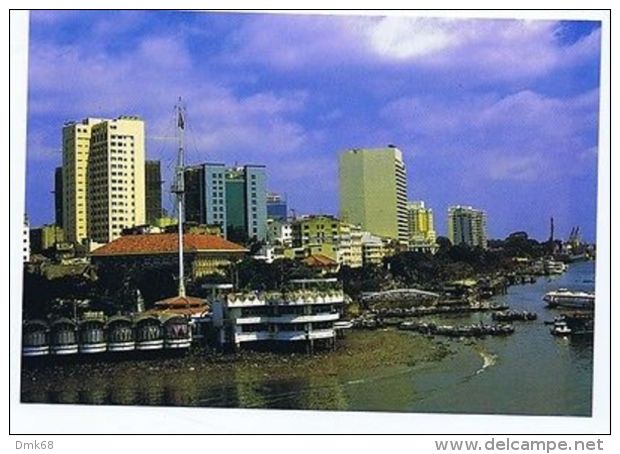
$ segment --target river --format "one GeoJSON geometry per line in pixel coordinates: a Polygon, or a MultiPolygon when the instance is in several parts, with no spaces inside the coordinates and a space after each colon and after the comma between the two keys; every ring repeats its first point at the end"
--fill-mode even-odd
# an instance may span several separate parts
{"type": "MultiPolygon", "coordinates": [[[[429,340],[413,333],[379,334],[375,332],[358,332],[342,342],[359,342],[372,340],[371,335],[412,344],[402,354],[410,355],[416,348],[431,351],[449,349],[452,353],[433,360],[386,363],[386,367],[349,367],[356,362],[356,352],[333,353],[310,359],[297,355],[288,374],[286,355],[277,360],[277,373],[259,358],[255,361],[230,362],[221,367],[204,367],[186,359],[147,362],[125,361],[108,365],[70,364],[46,366],[23,373],[22,401],[29,402],[141,405],[164,405],[376,411],[587,416],[591,414],[593,345],[591,339],[566,339],[552,336],[543,321],[553,319],[559,312],[545,308],[542,298],[545,292],[563,287],[575,290],[594,290],[594,262],[573,263],[563,275],[551,278],[541,277],[536,283],[509,287],[506,295],[495,297],[494,302],[508,304],[512,310],[526,310],[538,313],[538,321],[515,322],[516,330],[512,336],[486,338],[478,340],[429,340]]],[[[446,323],[490,322],[490,313],[440,318],[446,323]]],[[[380,355],[377,350],[383,346],[360,344],[359,363],[380,355]]]]}

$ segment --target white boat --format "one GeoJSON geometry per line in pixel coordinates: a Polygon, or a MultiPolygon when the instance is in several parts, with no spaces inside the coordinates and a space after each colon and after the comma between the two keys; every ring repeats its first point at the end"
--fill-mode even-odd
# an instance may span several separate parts
{"type": "Polygon", "coordinates": [[[549,274],[556,275],[564,273],[567,269],[568,267],[569,266],[564,263],[560,261],[547,260],[544,265],[545,271],[549,274]]]}
{"type": "Polygon", "coordinates": [[[578,309],[594,309],[595,294],[586,292],[574,292],[564,288],[560,288],[560,289],[546,293],[543,299],[549,307],[562,307],[578,309]]]}
{"type": "Polygon", "coordinates": [[[572,331],[568,326],[566,322],[562,321],[559,321],[554,324],[553,328],[551,328],[551,332],[553,335],[562,336],[566,336],[571,335],[572,331]]]}

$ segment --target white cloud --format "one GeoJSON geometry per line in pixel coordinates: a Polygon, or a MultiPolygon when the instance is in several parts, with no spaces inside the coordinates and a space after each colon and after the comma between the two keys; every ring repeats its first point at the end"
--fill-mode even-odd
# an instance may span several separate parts
{"type": "Polygon", "coordinates": [[[391,17],[303,16],[261,15],[248,19],[237,34],[234,43],[236,50],[224,59],[244,64],[250,62],[267,65],[287,71],[306,69],[318,64],[322,69],[353,65],[373,66],[388,63],[407,65],[427,71],[459,71],[461,78],[482,81],[511,81],[541,76],[566,66],[582,64],[584,60],[598,56],[600,44],[600,29],[567,46],[560,38],[563,24],[553,21],[535,20],[491,20],[391,17]]]}

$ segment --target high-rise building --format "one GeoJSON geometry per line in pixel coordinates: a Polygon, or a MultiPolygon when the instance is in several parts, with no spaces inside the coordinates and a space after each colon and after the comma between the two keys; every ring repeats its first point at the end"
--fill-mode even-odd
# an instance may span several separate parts
{"type": "Polygon", "coordinates": [[[63,178],[62,167],[58,167],[55,169],[54,188],[55,216],[55,225],[59,227],[63,227],[63,178]]]}
{"type": "Polygon", "coordinates": [[[368,149],[352,149],[341,154],[339,166],[341,218],[345,221],[354,224],[359,224],[363,230],[382,237],[395,239],[405,245],[408,241],[409,233],[407,211],[407,184],[406,171],[401,152],[398,148],[391,146],[386,148],[368,149]]]}
{"type": "Polygon", "coordinates": [[[285,221],[288,215],[287,202],[286,198],[280,194],[274,193],[268,193],[266,198],[267,208],[267,218],[280,221],[285,221]]]}
{"type": "Polygon", "coordinates": [[[184,174],[185,184],[185,221],[209,225],[219,225],[223,236],[227,237],[226,196],[226,169],[224,164],[214,163],[203,164],[187,167],[184,174]]]}
{"type": "Polygon", "coordinates": [[[103,120],[92,125],[91,134],[87,183],[88,189],[88,235],[91,240],[98,243],[107,243],[119,237],[123,229],[145,223],[145,149],[144,122],[136,116],[122,116],[112,120],[103,120]]]}
{"type": "Polygon", "coordinates": [[[266,206],[266,175],[265,166],[255,165],[247,165],[243,167],[229,168],[226,174],[226,209],[228,226],[227,231],[237,230],[239,232],[244,232],[247,237],[262,240],[266,238],[267,211],[266,206]]]}
{"type": "Polygon", "coordinates": [[[409,246],[410,250],[417,250],[422,251],[427,250],[434,251],[436,240],[436,233],[434,229],[433,209],[425,207],[424,201],[413,201],[408,204],[409,232],[409,246]]]}
{"type": "Polygon", "coordinates": [[[185,220],[202,224],[216,224],[221,226],[223,235],[232,240],[240,241],[241,237],[256,238],[263,241],[266,237],[266,175],[264,166],[247,165],[242,167],[226,168],[224,164],[207,163],[186,168],[185,173],[185,199],[186,207],[185,220]]]}
{"type": "Polygon", "coordinates": [[[448,211],[448,237],[453,245],[463,244],[474,247],[478,246],[483,248],[487,248],[486,219],[486,215],[484,211],[476,209],[470,206],[451,206],[448,211]]]}
{"type": "Polygon", "coordinates": [[[63,166],[62,170],[63,208],[63,225],[66,241],[78,243],[88,238],[95,242],[106,243],[120,236],[122,229],[145,223],[144,142],[144,122],[136,117],[122,116],[116,119],[87,118],[79,122],[69,122],[63,128],[63,166]]]}
{"type": "Polygon", "coordinates": [[[145,163],[145,192],[146,214],[146,221],[148,224],[152,224],[158,219],[162,217],[162,194],[161,165],[160,161],[152,160],[147,160],[145,163]]]}
{"type": "Polygon", "coordinates": [[[91,129],[93,125],[104,120],[88,118],[80,122],[70,122],[65,124],[62,131],[63,141],[63,164],[62,169],[63,187],[63,227],[65,231],[66,241],[73,243],[80,243],[88,236],[87,209],[87,170],[91,140],[91,129]]]}

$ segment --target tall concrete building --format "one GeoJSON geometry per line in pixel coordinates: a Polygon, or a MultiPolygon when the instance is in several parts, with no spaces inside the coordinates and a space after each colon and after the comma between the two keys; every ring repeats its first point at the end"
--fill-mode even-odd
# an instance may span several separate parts
{"type": "Polygon", "coordinates": [[[62,131],[63,151],[62,179],[63,201],[62,205],[63,213],[63,225],[66,241],[73,243],[80,243],[88,236],[87,207],[87,171],[91,141],[91,130],[93,125],[104,120],[88,118],[79,123],[71,122],[65,124],[62,131]]]}
{"type": "Polygon", "coordinates": [[[228,169],[226,176],[227,195],[226,200],[226,208],[228,225],[227,231],[237,230],[246,234],[248,238],[266,239],[267,219],[266,188],[266,171],[265,166],[257,165],[247,165],[228,169]]]}
{"type": "Polygon", "coordinates": [[[434,224],[433,209],[425,207],[424,201],[413,201],[408,204],[409,234],[409,246],[410,250],[433,250],[436,242],[436,232],[434,229],[434,224]]]}
{"type": "Polygon", "coordinates": [[[63,196],[64,198],[63,189],[63,178],[62,167],[58,167],[55,169],[54,180],[54,192],[55,214],[55,225],[59,227],[63,227],[63,196]]]}
{"type": "Polygon", "coordinates": [[[144,122],[136,117],[122,116],[116,119],[105,119],[87,118],[79,122],[68,123],[63,127],[62,208],[66,241],[79,243],[88,238],[96,242],[106,243],[120,236],[122,229],[145,223],[144,142],[144,122]]]}
{"type": "Polygon", "coordinates": [[[255,237],[261,240],[266,238],[267,217],[266,206],[266,174],[264,166],[249,165],[241,167],[226,168],[224,164],[216,163],[207,163],[190,167],[185,170],[185,199],[186,207],[185,220],[202,224],[219,225],[225,237],[239,241],[239,236],[255,237]]]}
{"type": "Polygon", "coordinates": [[[340,204],[341,218],[347,222],[360,225],[363,230],[379,236],[398,240],[403,244],[407,244],[409,235],[407,205],[407,184],[406,171],[401,152],[398,148],[390,146],[386,148],[368,149],[352,149],[341,154],[339,165],[340,195],[340,204]]]}
{"type": "Polygon", "coordinates": [[[184,174],[185,184],[185,221],[199,223],[197,224],[217,225],[219,226],[223,236],[227,237],[226,196],[226,169],[224,164],[214,163],[206,163],[198,165],[187,167],[184,174]]]}
{"type": "Polygon", "coordinates": [[[463,244],[474,247],[478,246],[483,248],[487,248],[486,215],[484,211],[476,209],[470,206],[451,206],[448,211],[448,237],[453,245],[463,244]]]}
{"type": "Polygon", "coordinates": [[[88,236],[94,242],[107,243],[119,237],[123,229],[145,223],[145,145],[144,122],[136,116],[122,116],[112,120],[102,120],[92,125],[91,134],[87,183],[88,189],[88,236]]]}
{"type": "Polygon", "coordinates": [[[152,160],[147,160],[145,163],[145,193],[146,215],[146,221],[148,224],[152,224],[158,219],[162,217],[162,194],[161,165],[160,161],[152,160]]]}

